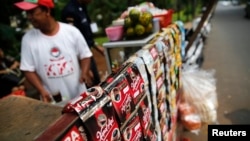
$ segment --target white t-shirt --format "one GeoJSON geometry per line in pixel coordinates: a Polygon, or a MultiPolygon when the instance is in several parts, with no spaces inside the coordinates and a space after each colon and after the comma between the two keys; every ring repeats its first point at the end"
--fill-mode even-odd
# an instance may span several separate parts
{"type": "Polygon", "coordinates": [[[36,29],[32,29],[26,33],[22,39],[21,52],[21,64],[20,69],[24,71],[29,71],[34,72],[35,70],[40,77],[45,88],[49,93],[54,94],[60,92],[64,100],[69,100],[86,91],[86,85],[79,82],[80,76],[80,70],[79,59],[87,58],[92,56],[92,53],[89,48],[84,38],[78,29],[71,25],[59,22],[59,30],[57,34],[53,36],[47,36],[43,34],[40,30],[36,29]]]}

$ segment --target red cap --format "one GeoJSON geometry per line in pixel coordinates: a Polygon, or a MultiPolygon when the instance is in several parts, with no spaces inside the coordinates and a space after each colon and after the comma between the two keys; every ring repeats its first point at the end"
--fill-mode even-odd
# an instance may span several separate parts
{"type": "Polygon", "coordinates": [[[25,1],[15,3],[14,5],[23,10],[30,10],[35,8],[40,5],[45,6],[49,8],[54,8],[54,5],[53,0],[23,0],[25,1]]]}

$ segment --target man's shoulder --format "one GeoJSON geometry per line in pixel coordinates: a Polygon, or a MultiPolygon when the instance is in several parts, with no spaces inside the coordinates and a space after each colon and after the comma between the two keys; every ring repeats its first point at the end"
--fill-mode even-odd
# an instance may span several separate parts
{"type": "Polygon", "coordinates": [[[80,32],[76,27],[70,24],[65,23],[61,22],[59,22],[61,30],[62,30],[73,33],[74,34],[76,34],[76,32],[80,32]]]}
{"type": "Polygon", "coordinates": [[[72,25],[67,23],[61,22],[59,22],[61,28],[64,29],[75,30],[76,28],[72,25]]]}

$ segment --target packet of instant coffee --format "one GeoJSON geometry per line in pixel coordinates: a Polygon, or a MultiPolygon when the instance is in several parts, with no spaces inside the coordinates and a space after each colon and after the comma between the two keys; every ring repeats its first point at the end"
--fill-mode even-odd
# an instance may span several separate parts
{"type": "Polygon", "coordinates": [[[145,64],[142,58],[136,55],[132,55],[134,56],[130,56],[126,63],[131,62],[129,63],[134,63],[137,67],[143,79],[144,83],[144,90],[145,92],[143,96],[144,98],[145,94],[148,98],[148,106],[151,112],[151,114],[153,114],[152,111],[152,104],[153,106],[152,101],[150,95],[150,84],[149,79],[151,78],[148,78],[148,72],[147,72],[145,64]]]}
{"type": "Polygon", "coordinates": [[[119,73],[123,73],[126,77],[127,81],[128,80],[130,87],[132,91],[132,94],[133,100],[135,104],[139,103],[139,102],[144,95],[146,90],[145,89],[145,85],[142,75],[141,75],[139,70],[136,64],[130,62],[126,64],[125,64],[122,71],[119,73]]]}
{"type": "Polygon", "coordinates": [[[118,122],[116,118],[114,109],[111,101],[110,100],[106,101],[105,100],[100,102],[97,105],[88,110],[89,111],[80,116],[83,121],[83,124],[88,133],[87,136],[89,140],[94,141],[107,141],[105,140],[112,141],[121,141],[122,139],[121,133],[119,127],[118,122]]]}
{"type": "Polygon", "coordinates": [[[106,78],[105,82],[100,83],[101,87],[105,87],[106,86],[113,81],[115,81],[113,80],[121,75],[124,75],[126,78],[130,87],[132,95],[133,101],[134,103],[138,103],[142,97],[145,93],[145,85],[144,80],[136,64],[135,64],[131,62],[127,61],[123,63],[119,69],[114,72],[113,72],[106,78]]]}
{"type": "Polygon", "coordinates": [[[140,119],[140,122],[142,127],[143,135],[145,139],[146,140],[150,141],[156,139],[157,137],[155,129],[153,125],[154,124],[152,119],[152,115],[151,112],[152,112],[150,108],[149,98],[146,94],[141,100],[138,105],[138,115],[140,119]]]}
{"type": "Polygon", "coordinates": [[[85,130],[82,124],[82,123],[79,125],[73,125],[68,131],[60,140],[63,141],[73,140],[84,141],[88,141],[87,135],[85,130]]]}
{"type": "Polygon", "coordinates": [[[140,121],[140,117],[139,119],[138,113],[134,112],[131,117],[132,118],[128,119],[120,129],[122,136],[123,140],[128,141],[142,141],[144,140],[142,127],[140,121]]]}
{"type": "Polygon", "coordinates": [[[112,103],[116,113],[119,120],[120,125],[122,125],[126,120],[130,118],[131,113],[135,110],[135,106],[132,95],[132,91],[130,87],[129,83],[126,78],[124,74],[121,73],[120,75],[116,75],[115,78],[109,79],[102,83],[101,86],[111,99],[112,103]]]}
{"type": "Polygon", "coordinates": [[[98,103],[101,100],[105,98],[109,98],[105,93],[101,87],[97,86],[87,89],[86,93],[85,91],[77,97],[76,97],[68,102],[64,107],[62,111],[64,113],[71,112],[75,112],[79,114],[79,115],[83,113],[81,112],[84,112],[86,108],[90,107],[92,104],[92,107],[94,103],[98,103]]]}

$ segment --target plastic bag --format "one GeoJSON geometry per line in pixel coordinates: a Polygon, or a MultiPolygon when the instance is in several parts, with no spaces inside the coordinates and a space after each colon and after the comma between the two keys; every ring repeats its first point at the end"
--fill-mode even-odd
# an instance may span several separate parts
{"type": "Polygon", "coordinates": [[[182,99],[183,99],[190,104],[192,104],[198,113],[200,117],[202,122],[207,123],[216,123],[217,121],[217,111],[218,105],[216,89],[216,80],[214,76],[215,72],[215,70],[204,70],[200,69],[197,67],[187,67],[183,69],[182,76],[182,82],[183,90],[182,99]]]}

